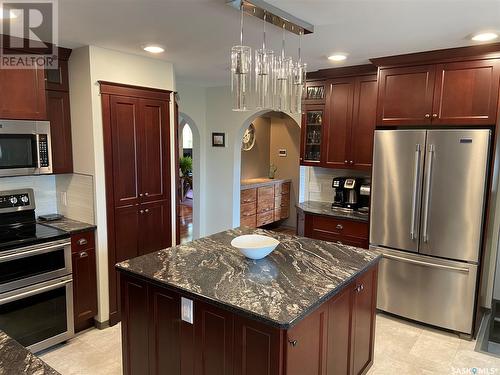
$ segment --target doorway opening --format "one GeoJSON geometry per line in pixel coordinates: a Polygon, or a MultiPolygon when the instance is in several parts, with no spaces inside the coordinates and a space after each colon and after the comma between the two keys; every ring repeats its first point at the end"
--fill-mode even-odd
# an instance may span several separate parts
{"type": "Polygon", "coordinates": [[[179,198],[178,207],[179,223],[180,229],[179,233],[180,237],[180,243],[185,243],[194,240],[193,229],[194,184],[193,174],[194,140],[193,123],[181,114],[178,121],[179,147],[178,151],[179,163],[179,198]]]}
{"type": "Polygon", "coordinates": [[[249,119],[243,126],[237,149],[240,153],[240,166],[239,176],[241,189],[245,190],[254,186],[258,186],[255,203],[247,203],[240,200],[237,205],[240,209],[240,225],[260,227],[295,234],[297,224],[296,206],[299,194],[299,180],[300,168],[299,164],[300,144],[300,126],[295,119],[282,112],[269,111],[257,115],[249,119]],[[264,193],[264,189],[260,189],[263,183],[268,187],[267,199],[265,205],[258,192],[264,193]],[[288,193],[281,193],[281,184],[286,184],[288,193]]]}

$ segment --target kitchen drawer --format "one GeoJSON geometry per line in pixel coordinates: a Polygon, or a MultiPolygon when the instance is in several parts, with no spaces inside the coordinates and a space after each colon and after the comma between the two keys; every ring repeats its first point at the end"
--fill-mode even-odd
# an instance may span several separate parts
{"type": "Polygon", "coordinates": [[[257,189],[257,201],[259,202],[263,201],[274,200],[274,186],[264,186],[266,187],[261,187],[257,189]]]}
{"type": "Polygon", "coordinates": [[[367,222],[362,222],[354,221],[346,219],[338,219],[329,217],[313,215],[307,215],[306,220],[310,219],[312,222],[312,229],[320,231],[324,231],[339,235],[359,237],[359,238],[368,239],[369,235],[369,227],[367,222]]]}
{"type": "Polygon", "coordinates": [[[287,207],[280,207],[282,208],[277,208],[274,210],[274,214],[275,220],[276,221],[288,218],[289,216],[289,208],[287,207]]]}
{"type": "Polygon", "coordinates": [[[269,198],[269,197],[264,198],[266,199],[261,199],[259,198],[257,202],[257,213],[262,213],[274,210],[275,206],[275,204],[274,197],[269,198]]]}
{"type": "Polygon", "coordinates": [[[288,194],[289,194],[290,190],[290,182],[285,182],[287,183],[279,183],[275,185],[275,195],[288,194]]]}
{"type": "Polygon", "coordinates": [[[240,226],[250,227],[251,228],[255,228],[256,226],[256,221],[257,217],[255,214],[250,216],[241,217],[240,222],[240,226]]]}
{"type": "Polygon", "coordinates": [[[256,201],[257,193],[257,189],[253,188],[255,189],[246,189],[241,191],[241,201],[242,205],[244,203],[254,202],[256,201]]]}
{"type": "Polygon", "coordinates": [[[279,195],[275,197],[275,209],[282,207],[289,207],[290,203],[290,199],[289,195],[279,195]]]}
{"type": "Polygon", "coordinates": [[[240,216],[241,218],[254,215],[255,217],[256,211],[256,202],[252,202],[248,203],[245,203],[241,204],[240,212],[240,216]]]}
{"type": "Polygon", "coordinates": [[[266,212],[257,214],[257,227],[259,227],[274,222],[274,210],[273,210],[266,212]]]}
{"type": "Polygon", "coordinates": [[[88,231],[82,232],[71,235],[71,247],[72,253],[76,253],[84,250],[91,249],[95,248],[95,239],[94,230],[90,230],[88,231]]]}

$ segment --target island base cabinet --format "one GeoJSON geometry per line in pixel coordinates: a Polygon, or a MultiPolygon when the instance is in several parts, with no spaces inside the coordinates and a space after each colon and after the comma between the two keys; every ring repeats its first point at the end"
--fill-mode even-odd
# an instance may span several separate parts
{"type": "Polygon", "coordinates": [[[347,285],[335,296],[325,302],[290,329],[281,329],[195,299],[193,303],[193,324],[181,320],[181,302],[182,294],[121,272],[122,346],[124,375],[142,374],[195,375],[354,375],[367,373],[373,361],[377,273],[377,266],[373,266],[347,285]]]}

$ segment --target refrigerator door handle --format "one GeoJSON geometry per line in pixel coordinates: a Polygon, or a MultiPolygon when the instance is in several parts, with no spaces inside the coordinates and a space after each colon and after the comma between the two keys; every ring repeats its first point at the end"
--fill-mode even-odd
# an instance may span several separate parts
{"type": "Polygon", "coordinates": [[[426,262],[424,261],[411,259],[397,256],[389,254],[383,254],[383,257],[394,260],[401,261],[413,264],[421,265],[423,266],[443,269],[460,272],[469,273],[469,268],[463,267],[458,267],[450,266],[439,264],[426,262]]]}
{"type": "Polygon", "coordinates": [[[420,167],[420,163],[421,145],[417,143],[415,153],[415,161],[414,182],[412,200],[411,222],[410,237],[412,240],[416,239],[416,230],[415,226],[416,222],[416,213],[417,215],[416,209],[418,197],[418,187],[420,167]]]}
{"type": "Polygon", "coordinates": [[[435,146],[432,144],[429,145],[428,158],[427,175],[424,202],[423,209],[424,207],[423,218],[423,240],[425,243],[428,242],[429,237],[428,228],[429,208],[430,202],[430,193],[431,187],[432,171],[433,159],[435,151],[435,146]]]}

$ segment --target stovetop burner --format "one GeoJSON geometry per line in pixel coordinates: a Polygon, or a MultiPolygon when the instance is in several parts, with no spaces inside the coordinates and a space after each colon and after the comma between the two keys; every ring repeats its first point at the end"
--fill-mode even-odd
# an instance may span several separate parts
{"type": "Polygon", "coordinates": [[[12,248],[21,247],[52,241],[69,237],[68,233],[60,230],[36,223],[35,218],[35,212],[34,195],[32,189],[19,190],[0,192],[0,252],[12,249],[12,248]]]}

